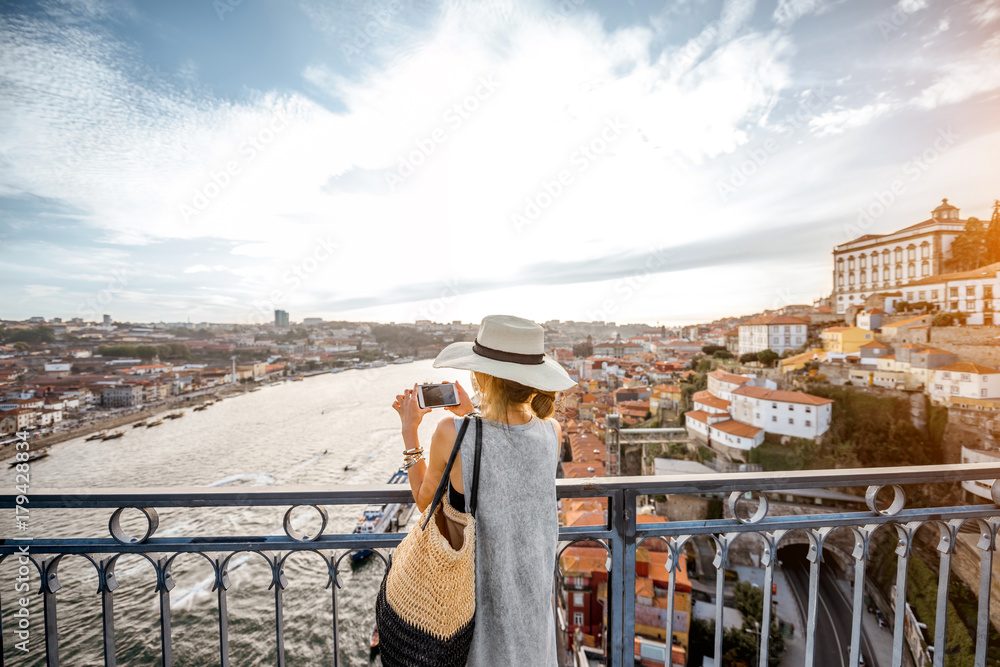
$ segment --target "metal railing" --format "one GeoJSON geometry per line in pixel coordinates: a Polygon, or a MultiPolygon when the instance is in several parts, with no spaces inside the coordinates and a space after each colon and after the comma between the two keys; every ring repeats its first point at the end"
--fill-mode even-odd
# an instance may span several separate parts
{"type": "MultiPolygon", "coordinates": [[[[934,525],[940,536],[937,546],[940,558],[933,659],[934,667],[943,667],[951,560],[960,530],[974,528],[979,535],[980,574],[975,665],[986,666],[993,554],[1000,525],[1000,482],[992,484],[993,505],[906,508],[905,486],[1000,478],[1000,464],[966,464],[927,467],[603,478],[557,480],[558,498],[608,498],[607,525],[560,527],[561,542],[598,541],[609,551],[606,656],[609,665],[632,665],[635,633],[635,580],[637,548],[646,540],[663,539],[668,552],[667,619],[673,619],[677,566],[687,541],[709,538],[714,547],[716,601],[723,601],[730,546],[744,534],[755,534],[764,542],[760,564],[764,570],[762,628],[771,628],[772,584],[777,551],[793,535],[808,545],[809,573],[805,665],[814,665],[817,642],[817,607],[825,541],[837,530],[847,530],[853,542],[854,592],[850,636],[850,666],[859,665],[866,570],[872,537],[880,528],[894,533],[897,566],[892,666],[903,665],[906,582],[915,532],[923,525],[934,525]],[[727,498],[731,519],[637,524],[637,497],[648,494],[721,494],[727,498]],[[791,489],[865,488],[866,511],[770,516],[768,495],[791,489]],[[892,501],[882,507],[880,491],[891,491],[892,501]],[[743,502],[754,497],[750,517],[743,502]]],[[[9,539],[0,540],[0,562],[9,557],[31,561],[40,576],[47,665],[59,665],[57,614],[59,560],[70,554],[82,555],[95,566],[99,576],[105,665],[115,665],[114,597],[116,588],[115,565],[122,554],[141,554],[156,570],[162,664],[172,666],[170,593],[173,586],[171,564],[180,553],[200,553],[212,564],[218,603],[219,665],[229,665],[227,605],[228,565],[237,552],[257,552],[271,564],[277,665],[285,665],[282,592],[288,584],[282,567],[290,554],[312,550],[322,557],[329,572],[333,601],[334,650],[337,657],[337,573],[342,559],[354,550],[373,548],[379,554],[396,546],[404,534],[327,534],[328,506],[412,501],[410,489],[397,485],[326,488],[298,487],[238,488],[85,489],[33,492],[27,500],[31,510],[101,508],[112,510],[108,523],[110,537],[9,539]],[[159,521],[158,508],[284,507],[283,534],[234,537],[156,537],[159,521]],[[290,520],[294,507],[315,507],[322,524],[315,536],[297,531],[290,520]],[[144,533],[135,538],[122,530],[122,511],[136,507],[147,518],[144,533]]],[[[722,665],[723,604],[715,604],[714,664],[722,665]]],[[[768,665],[769,632],[760,632],[758,665],[768,665]]],[[[26,502],[15,495],[0,495],[0,508],[12,510],[26,502]]]]}

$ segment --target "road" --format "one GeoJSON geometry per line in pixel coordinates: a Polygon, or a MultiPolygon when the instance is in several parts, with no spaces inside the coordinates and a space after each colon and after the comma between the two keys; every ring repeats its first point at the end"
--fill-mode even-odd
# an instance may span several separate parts
{"type": "MultiPolygon", "coordinates": [[[[848,667],[850,654],[852,603],[836,582],[828,567],[821,567],[818,598],[814,666],[819,667],[848,667]]],[[[806,550],[789,547],[781,550],[782,568],[805,617],[808,611],[809,575],[809,561],[805,558],[806,550]]],[[[866,633],[862,627],[861,652],[866,665],[877,667],[875,655],[866,633]]]]}

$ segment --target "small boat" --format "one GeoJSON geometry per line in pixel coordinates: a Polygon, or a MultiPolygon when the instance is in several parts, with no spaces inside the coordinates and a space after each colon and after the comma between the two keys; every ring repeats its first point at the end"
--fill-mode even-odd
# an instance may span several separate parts
{"type": "Polygon", "coordinates": [[[37,450],[28,454],[27,459],[23,461],[19,461],[15,460],[10,462],[9,466],[13,467],[21,463],[25,463],[33,461],[42,458],[47,457],[49,454],[47,447],[46,449],[37,450]]]}
{"type": "Polygon", "coordinates": [[[254,387],[249,390],[249,392],[257,392],[261,390],[261,388],[259,387],[254,387]]]}
{"type": "Polygon", "coordinates": [[[179,411],[177,412],[169,413],[166,417],[166,418],[171,419],[175,419],[183,417],[185,413],[183,411],[179,411]]]}
{"type": "MultiPolygon", "coordinates": [[[[388,532],[395,528],[396,531],[408,521],[414,507],[413,503],[406,503],[392,502],[380,505],[371,504],[366,506],[353,531],[354,534],[366,534],[388,532]]],[[[351,564],[356,564],[365,559],[373,553],[371,549],[362,549],[351,553],[351,564]]],[[[389,479],[389,484],[408,484],[408,474],[404,471],[396,471],[389,479]]]]}
{"type": "Polygon", "coordinates": [[[142,420],[142,421],[137,422],[132,425],[132,428],[139,428],[147,425],[147,421],[146,420],[142,420]]]}
{"type": "Polygon", "coordinates": [[[302,376],[296,376],[292,378],[293,383],[294,382],[299,382],[304,380],[304,377],[302,376]]]}
{"type": "Polygon", "coordinates": [[[84,441],[89,441],[101,439],[106,435],[107,431],[106,429],[86,437],[84,441]]]}
{"type": "Polygon", "coordinates": [[[120,438],[124,436],[124,431],[119,431],[110,433],[102,437],[102,440],[110,440],[120,438]]]}
{"type": "Polygon", "coordinates": [[[407,356],[409,357],[405,357],[394,359],[392,363],[395,364],[404,364],[411,363],[414,361],[413,357],[407,356]]]}
{"type": "Polygon", "coordinates": [[[206,403],[198,406],[193,409],[193,411],[202,411],[208,408],[210,404],[206,403]]]}
{"type": "Polygon", "coordinates": [[[152,427],[160,425],[164,423],[164,419],[160,419],[155,421],[147,423],[147,428],[152,428],[152,427]]]}

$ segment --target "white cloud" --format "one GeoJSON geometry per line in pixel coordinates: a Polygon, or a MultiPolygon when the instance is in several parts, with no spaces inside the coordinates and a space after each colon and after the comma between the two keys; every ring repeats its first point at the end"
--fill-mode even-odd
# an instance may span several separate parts
{"type": "Polygon", "coordinates": [[[995,35],[984,43],[975,55],[966,59],[948,63],[940,67],[935,82],[926,88],[911,101],[913,105],[921,109],[930,109],[967,100],[975,95],[1000,89],[1000,35],[995,35]]]}
{"type": "Polygon", "coordinates": [[[980,0],[977,2],[972,2],[969,8],[971,17],[973,22],[981,26],[986,26],[1000,19],[1000,5],[994,0],[980,0]]]}
{"type": "Polygon", "coordinates": [[[906,14],[913,14],[928,7],[928,0],[898,0],[895,6],[896,9],[906,14]]]}
{"type": "Polygon", "coordinates": [[[823,136],[841,134],[850,130],[866,125],[898,108],[898,106],[890,102],[877,102],[857,108],[846,108],[840,107],[835,110],[825,112],[809,120],[809,128],[818,136],[823,136]]]}
{"type": "Polygon", "coordinates": [[[827,10],[827,6],[825,0],[779,0],[772,17],[775,22],[780,26],[785,28],[789,27],[802,17],[809,14],[820,14],[827,10]]]}

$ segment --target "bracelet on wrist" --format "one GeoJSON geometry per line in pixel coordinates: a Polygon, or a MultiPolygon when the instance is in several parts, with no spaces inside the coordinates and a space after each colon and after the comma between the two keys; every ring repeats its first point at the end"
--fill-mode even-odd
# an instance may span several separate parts
{"type": "Polygon", "coordinates": [[[423,448],[418,446],[412,449],[404,450],[403,454],[405,456],[418,455],[423,453],[423,448]]]}

